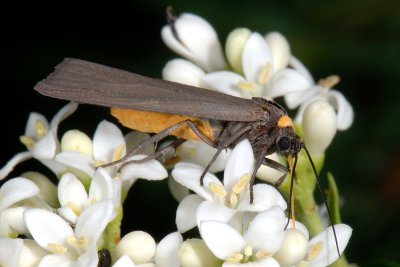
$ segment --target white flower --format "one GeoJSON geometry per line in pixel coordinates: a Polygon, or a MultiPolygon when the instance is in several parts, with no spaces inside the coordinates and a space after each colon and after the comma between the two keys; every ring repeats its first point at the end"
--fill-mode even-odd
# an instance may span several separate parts
{"type": "Polygon", "coordinates": [[[77,103],[71,102],[62,108],[53,118],[50,124],[43,115],[34,112],[30,113],[24,134],[20,139],[23,144],[27,147],[28,151],[17,153],[0,171],[0,180],[6,177],[14,168],[18,164],[28,159],[33,158],[38,160],[50,169],[57,175],[61,173],[65,170],[65,166],[59,163],[54,160],[55,155],[60,151],[59,142],[57,138],[57,132],[59,123],[73,113],[77,108],[77,103]]]}
{"type": "Polygon", "coordinates": [[[188,239],[183,242],[180,246],[178,252],[178,256],[179,262],[181,267],[217,267],[221,265],[217,257],[212,253],[203,240],[195,238],[192,239],[188,239]]]}
{"type": "MultiPolygon", "coordinates": [[[[307,262],[309,267],[315,267],[328,266],[339,258],[338,254],[335,240],[332,229],[332,225],[324,231],[320,233],[311,239],[308,244],[308,249],[307,254],[304,261],[307,262]]],[[[345,224],[338,224],[334,225],[338,243],[339,253],[342,254],[348,243],[352,233],[352,228],[345,224]]]]}
{"type": "Polygon", "coordinates": [[[76,223],[74,229],[63,219],[59,216],[47,210],[34,208],[26,211],[24,215],[24,219],[27,227],[34,240],[43,248],[53,254],[44,257],[41,261],[40,266],[55,266],[55,264],[66,264],[64,266],[73,266],[73,263],[82,264],[78,266],[97,266],[98,260],[97,249],[96,245],[109,221],[113,219],[113,211],[114,207],[112,199],[107,199],[90,206],[82,211],[76,223]]]}
{"type": "Polygon", "coordinates": [[[190,195],[183,199],[178,207],[176,220],[178,231],[184,232],[199,224],[203,220],[219,220],[227,222],[239,211],[263,211],[275,205],[279,205],[282,209],[286,209],[286,202],[278,191],[274,188],[266,184],[257,184],[253,186],[254,202],[250,204],[249,180],[254,168],[254,158],[251,146],[247,139],[237,144],[232,152],[225,169],[224,176],[224,184],[221,183],[217,177],[209,173],[207,173],[204,179],[204,186],[200,186],[200,177],[203,172],[203,168],[194,164],[186,163],[178,163],[172,172],[172,175],[177,182],[194,191],[198,195],[190,195]]]}
{"type": "Polygon", "coordinates": [[[352,107],[343,95],[343,94],[338,91],[331,88],[339,82],[339,77],[334,75],[321,80],[316,85],[311,75],[304,65],[296,58],[292,56],[290,60],[290,65],[294,67],[297,71],[301,73],[303,78],[301,84],[299,84],[298,91],[296,92],[285,95],[285,101],[288,107],[292,109],[300,106],[296,118],[297,121],[301,121],[303,117],[303,113],[306,107],[317,100],[326,100],[335,110],[337,115],[336,118],[337,122],[336,124],[338,130],[345,130],[349,128],[353,122],[354,114],[352,107]]]}
{"type": "MultiPolygon", "coordinates": [[[[228,38],[229,43],[226,47],[232,47],[234,42],[239,42],[238,47],[228,49],[230,54],[236,56],[229,56],[236,58],[231,60],[237,62],[239,57],[241,57],[243,76],[237,73],[229,71],[220,71],[209,73],[202,77],[201,83],[204,87],[218,91],[227,94],[240,97],[250,98],[254,96],[259,96],[272,99],[273,98],[284,95],[295,90],[297,80],[300,75],[297,71],[287,68],[288,58],[290,54],[289,46],[285,38],[280,34],[275,32],[268,34],[265,38],[255,31],[248,36],[247,40],[243,43],[243,38],[228,38]],[[285,76],[285,87],[280,82],[280,77],[285,76]],[[237,49],[239,52],[230,51],[237,49]]],[[[232,63],[236,65],[239,63],[232,63]]]]}
{"type": "MultiPolygon", "coordinates": [[[[111,162],[119,159],[126,154],[126,143],[121,131],[114,124],[104,120],[98,125],[93,138],[93,141],[82,132],[75,130],[68,132],[63,136],[61,146],[63,147],[63,151],[56,156],[57,161],[84,173],[89,177],[92,177],[95,171],[96,166],[111,162]]],[[[115,165],[107,168],[108,172],[113,175],[119,166],[115,165]]]]}
{"type": "Polygon", "coordinates": [[[78,218],[84,209],[104,199],[114,199],[114,206],[119,207],[121,206],[120,194],[121,188],[120,189],[121,183],[115,183],[108,173],[102,168],[98,168],[95,173],[91,181],[88,194],[84,185],[73,173],[67,173],[62,176],[58,185],[58,196],[61,207],[58,209],[58,213],[65,219],[74,224],[75,224],[78,218]]]}
{"type": "Polygon", "coordinates": [[[209,248],[215,256],[224,261],[224,266],[235,266],[252,262],[262,262],[263,266],[279,266],[276,260],[272,258],[273,254],[277,252],[283,243],[285,235],[284,228],[286,224],[286,220],[284,212],[280,207],[275,206],[256,215],[251,222],[242,226],[242,232],[238,231],[230,225],[220,221],[202,221],[199,228],[201,236],[209,248]]]}
{"type": "Polygon", "coordinates": [[[44,203],[39,198],[39,189],[37,185],[26,178],[18,177],[10,180],[3,184],[0,190],[0,237],[8,237],[15,236],[18,234],[24,234],[27,232],[23,218],[23,212],[29,207],[43,207],[44,203]]]}
{"type": "Polygon", "coordinates": [[[178,255],[178,250],[183,242],[183,238],[179,232],[175,232],[169,234],[162,239],[157,246],[154,259],[158,267],[179,267],[181,266],[179,262],[178,255]]]}
{"type": "Polygon", "coordinates": [[[188,13],[184,13],[174,20],[172,25],[167,25],[162,28],[161,35],[164,42],[170,49],[201,67],[206,71],[213,71],[223,69],[226,64],[218,37],[212,26],[205,20],[199,16],[188,13]]]}

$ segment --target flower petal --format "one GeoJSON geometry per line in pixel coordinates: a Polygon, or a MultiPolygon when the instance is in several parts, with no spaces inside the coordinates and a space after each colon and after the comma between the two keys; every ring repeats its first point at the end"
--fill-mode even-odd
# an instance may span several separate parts
{"type": "Polygon", "coordinates": [[[236,210],[228,208],[228,207],[218,204],[210,202],[204,201],[197,207],[196,212],[196,216],[195,216],[197,223],[197,225],[200,225],[202,221],[215,221],[228,222],[233,216],[236,212],[236,210]]]}
{"type": "MultiPolygon", "coordinates": [[[[337,251],[336,245],[331,225],[327,229],[311,239],[309,243],[308,259],[310,267],[327,266],[335,261],[339,256],[337,251]]],[[[352,233],[352,228],[345,224],[337,224],[334,226],[336,232],[339,249],[341,255],[347,245],[352,233]]]]}
{"type": "Polygon", "coordinates": [[[135,265],[130,258],[126,255],[125,255],[121,257],[111,266],[114,267],[135,267],[135,265]]]}
{"type": "Polygon", "coordinates": [[[195,194],[191,194],[186,197],[179,203],[176,214],[176,222],[177,228],[180,233],[183,233],[191,229],[196,226],[196,211],[198,207],[204,200],[199,196],[195,194]]]}
{"type": "MultiPolygon", "coordinates": [[[[168,174],[166,170],[162,164],[156,160],[149,160],[142,163],[130,163],[121,169],[121,176],[122,180],[138,178],[149,180],[161,180],[167,178],[168,174]]],[[[133,160],[140,160],[148,156],[146,155],[135,155],[126,161],[133,160]]]]}
{"type": "Polygon", "coordinates": [[[86,192],[85,188],[81,181],[72,173],[65,173],[61,178],[58,187],[58,196],[61,206],[68,205],[69,203],[73,203],[81,208],[88,204],[88,196],[86,192]]]}
{"type": "Polygon", "coordinates": [[[21,250],[23,245],[23,240],[21,239],[16,239],[0,237],[0,265],[3,266],[11,267],[15,267],[19,266],[18,264],[20,257],[21,250]]]}
{"type": "Polygon", "coordinates": [[[24,135],[27,136],[31,137],[35,140],[40,140],[43,136],[43,135],[47,133],[49,128],[49,124],[47,120],[42,114],[34,112],[30,112],[27,123],[25,129],[24,135]],[[43,131],[38,131],[37,126],[39,122],[40,124],[43,129],[43,131]]]}
{"type": "Polygon", "coordinates": [[[164,67],[162,71],[162,75],[163,79],[170,81],[181,83],[198,87],[201,87],[200,82],[201,77],[205,75],[205,72],[200,68],[198,66],[187,60],[178,58],[168,61],[164,67]]]}
{"type": "Polygon", "coordinates": [[[122,145],[123,149],[121,156],[125,155],[126,153],[125,139],[121,131],[116,125],[105,120],[99,123],[95,132],[93,139],[93,150],[94,160],[106,163],[116,160],[117,159],[113,158],[115,150],[122,145]]]}
{"type": "Polygon", "coordinates": [[[283,242],[285,233],[284,232],[284,228],[286,223],[284,211],[280,208],[275,206],[268,210],[258,214],[249,225],[247,230],[244,235],[244,238],[248,244],[250,244],[253,248],[257,250],[261,250],[265,251],[269,253],[274,253],[279,249],[283,242]]]}
{"type": "Polygon", "coordinates": [[[29,231],[37,243],[42,247],[50,252],[54,252],[49,246],[49,244],[54,244],[67,245],[66,242],[67,238],[74,235],[73,231],[69,224],[59,216],[47,210],[34,208],[34,209],[27,210],[24,214],[25,223],[29,231]]]}
{"type": "MultiPolygon", "coordinates": [[[[218,71],[207,74],[202,77],[200,82],[202,87],[203,87],[217,91],[226,94],[239,97],[243,97],[238,88],[239,82],[245,80],[242,76],[233,72],[227,71],[218,71]]],[[[246,97],[251,98],[250,94],[246,97]]]]}
{"type": "Polygon", "coordinates": [[[329,93],[328,101],[333,104],[333,105],[337,111],[337,126],[338,130],[347,130],[352,124],[354,117],[354,112],[352,106],[344,96],[343,94],[335,90],[330,90],[329,93]]]}
{"type": "Polygon", "coordinates": [[[29,151],[25,151],[27,152],[21,152],[14,155],[0,170],[0,180],[2,180],[9,175],[17,165],[22,162],[33,157],[32,153],[29,151]]]}
{"type": "Polygon", "coordinates": [[[111,177],[106,170],[102,168],[98,168],[95,173],[92,179],[89,190],[89,197],[92,203],[94,203],[103,199],[108,198],[113,198],[113,182],[111,177]]]}
{"type": "Polygon", "coordinates": [[[33,182],[25,178],[18,177],[13,179],[9,180],[0,187],[0,212],[6,208],[20,201],[34,196],[39,194],[39,187],[33,182]]]}
{"type": "Polygon", "coordinates": [[[245,248],[246,244],[242,236],[233,228],[227,224],[222,222],[216,221],[202,221],[199,228],[202,239],[204,240],[208,247],[213,253],[214,255],[223,260],[232,254],[241,252],[245,248]]]}
{"type": "Polygon", "coordinates": [[[290,48],[289,44],[287,40],[281,33],[277,32],[269,32],[265,37],[265,39],[269,46],[271,51],[273,64],[273,68],[274,72],[276,72],[283,69],[287,66],[289,62],[290,52],[290,48]]]}
{"type": "Polygon", "coordinates": [[[286,68],[278,72],[274,75],[270,85],[266,93],[269,98],[276,98],[284,95],[289,108],[292,108],[296,101],[300,101],[301,100],[289,98],[285,96],[293,93],[298,93],[295,95],[302,99],[302,95],[306,90],[310,88],[310,83],[300,73],[295,70],[286,68]]]}
{"type": "Polygon", "coordinates": [[[225,168],[224,175],[224,184],[228,192],[230,192],[233,186],[243,175],[247,175],[251,176],[253,172],[254,168],[254,160],[253,151],[249,141],[245,139],[237,144],[233,150],[227,163],[225,168]]]}
{"type": "Polygon", "coordinates": [[[91,177],[93,176],[95,171],[94,166],[94,162],[89,158],[87,156],[75,151],[66,151],[60,153],[55,157],[56,161],[83,172],[87,175],[91,177]]]}
{"type": "Polygon", "coordinates": [[[292,55],[289,60],[289,65],[292,67],[296,70],[308,80],[309,84],[313,84],[315,83],[313,78],[309,71],[299,59],[292,55]]]}
{"type": "Polygon", "coordinates": [[[264,66],[268,63],[272,64],[272,57],[270,49],[267,43],[263,37],[259,33],[254,32],[250,36],[245,45],[243,49],[243,60],[242,58],[244,75],[246,79],[257,83],[259,82],[259,76],[264,66]]]}
{"type": "Polygon", "coordinates": [[[52,131],[54,136],[57,136],[58,127],[59,123],[68,117],[73,113],[75,112],[78,107],[78,104],[75,102],[70,102],[57,112],[55,116],[53,118],[50,123],[52,131]]]}
{"type": "Polygon", "coordinates": [[[96,244],[92,244],[86,251],[86,252],[79,256],[79,257],[76,262],[76,266],[95,267],[99,266],[98,265],[99,260],[98,255],[96,244]]]}
{"type": "Polygon", "coordinates": [[[43,257],[38,266],[39,267],[53,267],[55,266],[60,267],[72,267],[74,266],[74,262],[69,258],[62,254],[53,254],[43,257]]]}
{"type": "Polygon", "coordinates": [[[258,261],[254,261],[245,263],[236,263],[224,262],[222,265],[222,267],[280,267],[280,265],[273,257],[269,257],[258,261]]]}
{"type": "Polygon", "coordinates": [[[96,243],[102,233],[107,225],[112,218],[114,207],[112,199],[105,199],[84,209],[82,213],[79,217],[76,224],[75,229],[75,235],[77,238],[85,236],[90,237],[90,242],[96,243]]]}
{"type": "Polygon", "coordinates": [[[252,204],[249,200],[250,198],[250,192],[251,191],[247,190],[242,202],[241,200],[238,206],[237,209],[241,211],[249,211],[260,212],[269,209],[274,206],[279,206],[282,210],[286,210],[287,204],[285,200],[279,191],[275,187],[265,184],[259,184],[253,185],[253,193],[254,199],[252,204]]]}
{"type": "Polygon", "coordinates": [[[175,32],[178,36],[176,37],[171,26],[168,25],[162,28],[161,35],[163,40],[170,49],[192,61],[203,68],[208,71],[213,71],[223,69],[226,64],[223,55],[222,48],[219,42],[217,34],[211,25],[204,19],[196,15],[187,13],[182,13],[174,22],[175,32]]]}
{"type": "Polygon", "coordinates": [[[50,131],[33,146],[32,151],[31,149],[34,158],[41,159],[53,159],[55,155],[57,147],[57,141],[53,133],[50,131]]]}
{"type": "Polygon", "coordinates": [[[218,185],[223,186],[219,179],[216,176],[209,173],[206,174],[203,181],[205,186],[200,185],[200,178],[204,170],[204,168],[194,164],[190,163],[181,162],[176,164],[172,172],[173,179],[179,183],[193,191],[200,196],[209,201],[213,201],[213,195],[208,191],[208,186],[210,182],[214,183],[218,185]]]}
{"type": "Polygon", "coordinates": [[[169,234],[160,241],[160,242],[157,246],[155,254],[155,261],[158,267],[179,267],[180,265],[178,257],[178,253],[177,253],[180,246],[183,242],[183,238],[182,237],[178,232],[174,232],[169,234]]]}

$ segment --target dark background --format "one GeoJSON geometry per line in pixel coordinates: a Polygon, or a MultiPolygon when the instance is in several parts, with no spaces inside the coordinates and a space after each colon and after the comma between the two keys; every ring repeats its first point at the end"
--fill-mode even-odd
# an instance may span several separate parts
{"type": "MultiPolygon", "coordinates": [[[[1,8],[1,61],[0,88],[2,105],[0,105],[1,127],[1,166],[17,152],[24,150],[18,139],[19,135],[23,134],[26,120],[30,111],[41,112],[49,119],[67,102],[42,97],[32,89],[34,85],[52,71],[53,67],[65,57],[76,57],[128,70],[152,77],[160,77],[161,70],[165,63],[176,56],[165,47],[160,38],[160,29],[165,23],[165,6],[172,5],[176,10],[191,12],[204,17],[214,26],[223,42],[231,29],[243,26],[262,33],[274,30],[282,32],[289,40],[293,53],[303,61],[317,79],[332,74],[341,75],[341,82],[336,88],[343,92],[353,105],[355,112],[355,121],[350,130],[338,133],[327,153],[327,161],[323,171],[332,171],[337,180],[343,201],[343,221],[353,227],[354,231],[346,253],[350,261],[356,262],[363,266],[395,265],[400,259],[399,231],[400,211],[400,158],[398,152],[400,148],[400,77],[400,1],[351,0],[347,1],[214,1],[210,0],[196,1],[137,1],[126,1],[110,1],[106,4],[96,1],[71,1],[47,3],[29,3],[17,2],[11,6],[1,8]]],[[[175,229],[173,216],[176,204],[166,190],[166,182],[139,182],[131,191],[125,209],[124,231],[147,230],[159,239],[175,229]],[[145,207],[147,214],[140,211],[145,207]]],[[[77,128],[92,136],[96,125],[104,118],[112,120],[106,109],[90,106],[81,106],[76,114],[62,124],[61,133],[66,129],[77,128]]],[[[46,170],[32,161],[20,166],[11,176],[15,176],[23,170],[46,170]]]]}

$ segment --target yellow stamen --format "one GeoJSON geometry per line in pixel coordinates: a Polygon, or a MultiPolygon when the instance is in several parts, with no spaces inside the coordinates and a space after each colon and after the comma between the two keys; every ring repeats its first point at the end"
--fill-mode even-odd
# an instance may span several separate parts
{"type": "Polygon", "coordinates": [[[284,115],[280,117],[277,123],[277,126],[280,128],[293,127],[293,123],[290,117],[286,115],[284,115]]]}
{"type": "Polygon", "coordinates": [[[255,83],[251,81],[247,81],[243,80],[244,81],[239,81],[238,86],[241,90],[252,92],[257,92],[258,90],[258,85],[255,83]]]}
{"type": "Polygon", "coordinates": [[[212,192],[216,195],[220,197],[224,197],[228,194],[227,193],[224,187],[216,183],[212,182],[211,181],[208,185],[208,186],[212,192]]]}
{"type": "Polygon", "coordinates": [[[112,161],[115,161],[121,159],[123,155],[124,149],[125,151],[125,145],[123,144],[121,144],[117,146],[114,151],[112,157],[112,161]]]}
{"type": "Polygon", "coordinates": [[[77,240],[77,246],[81,248],[86,248],[89,242],[89,238],[85,236],[81,237],[80,236],[77,240]]]}
{"type": "Polygon", "coordinates": [[[43,137],[46,133],[46,127],[44,123],[40,120],[36,120],[35,125],[36,132],[39,137],[43,137]]]}
{"type": "Polygon", "coordinates": [[[328,89],[332,88],[337,84],[340,82],[340,77],[337,75],[331,75],[327,77],[318,81],[318,85],[324,88],[328,89]]]}
{"type": "Polygon", "coordinates": [[[272,65],[269,63],[268,63],[264,65],[260,73],[259,78],[259,83],[262,84],[267,84],[269,80],[272,68],[272,65]]]}
{"type": "Polygon", "coordinates": [[[80,207],[74,203],[72,202],[68,202],[67,206],[78,216],[80,215],[82,211],[81,207],[80,207]]]}
{"type": "Polygon", "coordinates": [[[319,241],[313,245],[310,249],[308,253],[308,260],[312,260],[316,258],[319,254],[323,248],[324,247],[324,243],[321,241],[319,241]]]}
{"type": "Polygon", "coordinates": [[[66,252],[67,250],[67,248],[61,244],[53,243],[48,243],[47,245],[47,249],[53,253],[54,254],[62,254],[66,252]]]}
{"type": "Polygon", "coordinates": [[[251,246],[246,246],[244,250],[244,255],[247,257],[251,257],[253,254],[253,250],[251,246]]]}
{"type": "Polygon", "coordinates": [[[225,258],[225,261],[233,263],[237,263],[241,261],[244,257],[244,255],[240,253],[237,253],[233,254],[225,258]]]}
{"type": "Polygon", "coordinates": [[[20,142],[25,145],[28,149],[32,148],[35,144],[36,142],[33,138],[25,135],[21,136],[20,137],[20,142]]]}
{"type": "Polygon", "coordinates": [[[242,175],[234,185],[233,184],[232,191],[233,193],[238,194],[244,190],[245,186],[249,183],[250,179],[250,175],[246,174],[243,174],[245,175],[242,175]]]}
{"type": "Polygon", "coordinates": [[[230,195],[229,202],[231,208],[233,208],[237,206],[238,200],[237,195],[235,193],[231,193],[230,195]]]}
{"type": "Polygon", "coordinates": [[[272,253],[266,250],[259,250],[261,251],[257,251],[256,255],[255,253],[256,258],[261,259],[263,259],[271,256],[272,254],[272,253]]]}
{"type": "Polygon", "coordinates": [[[95,167],[96,167],[106,164],[103,160],[99,160],[99,159],[95,161],[95,167]]]}

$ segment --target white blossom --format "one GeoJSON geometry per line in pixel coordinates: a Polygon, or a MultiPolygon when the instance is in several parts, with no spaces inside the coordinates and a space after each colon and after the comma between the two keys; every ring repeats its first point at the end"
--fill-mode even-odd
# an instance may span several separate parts
{"type": "Polygon", "coordinates": [[[35,158],[53,171],[57,175],[63,172],[66,167],[62,164],[58,163],[54,159],[56,155],[60,150],[60,146],[57,137],[58,126],[60,122],[72,114],[77,108],[77,103],[71,102],[62,108],[53,118],[50,123],[46,119],[43,115],[33,112],[30,113],[24,134],[20,139],[23,144],[27,147],[27,151],[16,154],[0,171],[0,180],[6,177],[14,168],[18,164],[28,159],[35,158]]]}

